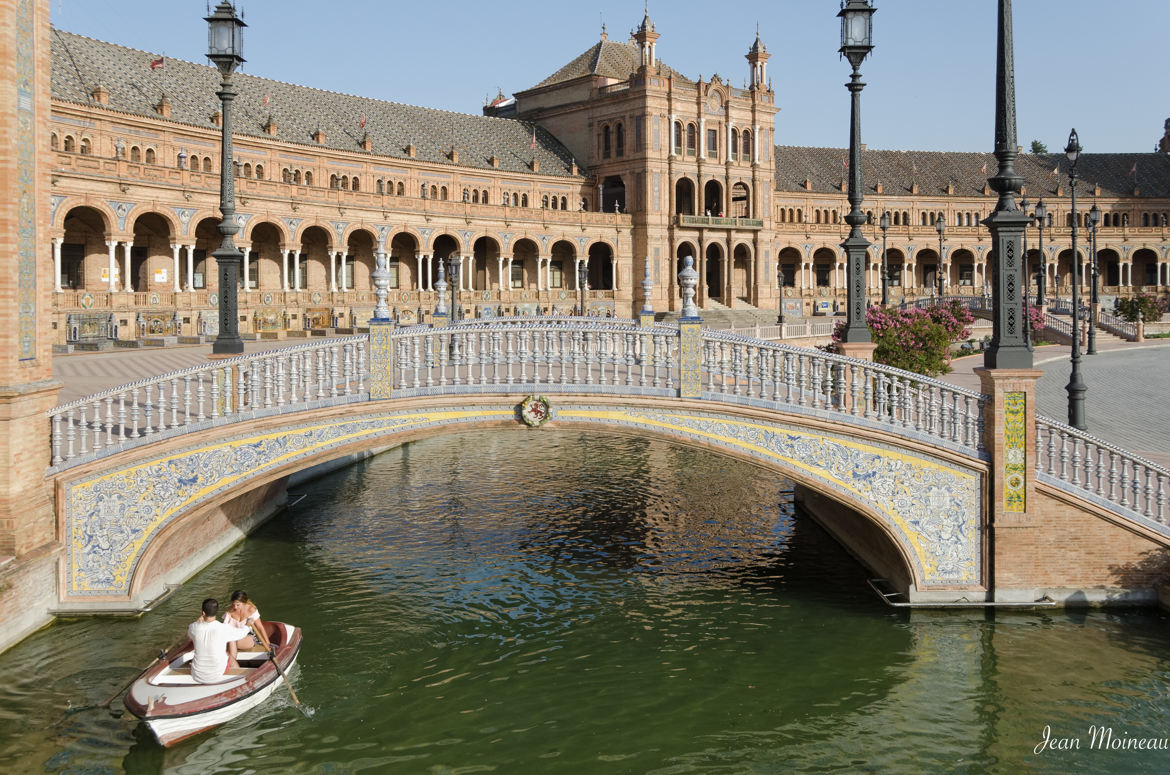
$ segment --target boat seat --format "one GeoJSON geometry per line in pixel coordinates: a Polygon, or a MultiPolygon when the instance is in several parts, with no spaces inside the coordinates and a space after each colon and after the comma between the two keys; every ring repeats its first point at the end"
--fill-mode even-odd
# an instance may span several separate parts
{"type": "MultiPolygon", "coordinates": [[[[202,686],[215,685],[195,681],[191,674],[191,667],[182,667],[178,668],[171,668],[155,677],[150,684],[163,686],[170,685],[195,685],[202,686]]],[[[224,675],[228,677],[237,676],[244,676],[254,671],[255,668],[229,668],[224,675]]],[[[226,681],[216,682],[225,683],[226,681]]]]}

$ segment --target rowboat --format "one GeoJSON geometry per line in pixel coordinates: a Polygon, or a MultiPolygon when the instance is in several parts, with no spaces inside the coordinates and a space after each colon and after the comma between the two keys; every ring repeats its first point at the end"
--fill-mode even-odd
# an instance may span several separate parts
{"type": "Polygon", "coordinates": [[[280,622],[267,622],[269,638],[275,651],[274,662],[265,651],[240,651],[237,656],[240,667],[231,670],[222,681],[212,684],[197,683],[192,677],[190,663],[195,651],[190,640],[175,648],[131,685],[124,702],[130,712],[142,719],[160,744],[167,747],[235,718],[266,700],[283,680],[276,666],[286,675],[295,663],[301,644],[302,636],[300,628],[280,622]]]}

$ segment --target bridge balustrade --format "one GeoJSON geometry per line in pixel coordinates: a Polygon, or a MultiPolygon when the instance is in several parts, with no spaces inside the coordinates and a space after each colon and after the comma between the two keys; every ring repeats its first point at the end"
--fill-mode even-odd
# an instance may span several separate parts
{"type": "Polygon", "coordinates": [[[232,358],[144,379],[60,406],[50,411],[52,466],[87,459],[202,427],[251,419],[264,413],[306,409],[350,401],[365,394],[368,337],[361,335],[232,358]]]}
{"type": "Polygon", "coordinates": [[[1167,527],[1167,484],[1170,480],[1170,471],[1164,468],[1069,426],[1047,418],[1037,417],[1036,463],[1039,476],[1062,488],[1078,494],[1087,494],[1130,513],[1167,527]]]}

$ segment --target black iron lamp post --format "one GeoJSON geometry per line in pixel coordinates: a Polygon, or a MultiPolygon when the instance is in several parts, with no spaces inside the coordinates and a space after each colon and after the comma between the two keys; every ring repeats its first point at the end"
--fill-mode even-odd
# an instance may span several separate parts
{"type": "Polygon", "coordinates": [[[1082,431],[1087,429],[1084,410],[1084,397],[1087,390],[1081,374],[1080,320],[1079,277],[1081,269],[1077,244],[1078,228],[1076,201],[1076,171],[1079,155],[1082,150],[1076,131],[1072,129],[1065,151],[1070,163],[1069,175],[1070,185],[1072,227],[1071,232],[1072,254],[1071,258],[1072,332],[1072,347],[1070,380],[1066,387],[1068,395],[1068,411],[1069,425],[1082,431]]]}
{"type": "Polygon", "coordinates": [[[781,327],[780,335],[783,339],[784,311],[783,289],[786,278],[782,265],[778,265],[778,294],[779,298],[778,309],[777,325],[781,327]]]}
{"type": "Polygon", "coordinates": [[[851,120],[848,198],[852,209],[844,218],[851,228],[848,237],[842,244],[847,260],[847,322],[841,338],[843,343],[869,343],[871,339],[866,320],[866,305],[865,270],[870,243],[863,236],[861,226],[868,220],[860,207],[863,200],[860,151],[860,94],[865,85],[861,80],[859,67],[872,48],[872,16],[876,9],[863,0],[848,0],[837,15],[841,20],[841,44],[839,52],[847,58],[852,68],[851,81],[846,85],[851,94],[851,120]]]}
{"type": "Polygon", "coordinates": [[[450,284],[451,292],[451,297],[450,320],[454,321],[461,317],[461,313],[458,302],[459,280],[461,260],[458,255],[453,254],[447,258],[447,272],[450,284]]]}
{"type": "Polygon", "coordinates": [[[1038,230],[1040,259],[1036,306],[1042,309],[1047,305],[1046,297],[1047,265],[1043,241],[1043,231],[1046,224],[1047,210],[1042,199],[1037,202],[1035,209],[1035,214],[1038,230]]]}
{"type": "Polygon", "coordinates": [[[946,224],[945,214],[939,214],[936,220],[935,227],[939,237],[939,262],[937,270],[937,293],[941,304],[944,292],[944,268],[943,261],[946,224]]]}
{"type": "Polygon", "coordinates": [[[887,210],[880,217],[879,224],[882,234],[881,279],[881,308],[889,307],[888,290],[888,282],[889,276],[887,256],[887,232],[891,224],[891,219],[887,210]]]}
{"type": "Polygon", "coordinates": [[[1086,354],[1091,355],[1096,354],[1096,327],[1099,315],[1098,278],[1097,241],[1097,229],[1100,219],[1100,211],[1098,206],[1095,202],[1088,215],[1088,225],[1090,232],[1091,251],[1090,264],[1090,275],[1091,279],[1088,339],[1086,354]]]}
{"type": "Polygon", "coordinates": [[[580,316],[586,317],[586,287],[588,279],[588,266],[585,261],[581,261],[578,265],[578,273],[577,277],[580,296],[580,316]]]}
{"type": "Polygon", "coordinates": [[[220,197],[221,221],[218,228],[223,238],[220,247],[211,254],[216,259],[219,279],[219,331],[212,350],[215,355],[235,355],[243,352],[243,342],[238,331],[238,282],[243,255],[234,244],[233,235],[239,230],[235,218],[234,171],[232,137],[232,104],[237,94],[231,85],[231,76],[236,67],[245,61],[242,55],[242,30],[246,25],[237,15],[232,4],[224,0],[206,20],[209,26],[209,43],[207,56],[217,67],[223,79],[218,94],[222,107],[221,176],[220,197]]]}

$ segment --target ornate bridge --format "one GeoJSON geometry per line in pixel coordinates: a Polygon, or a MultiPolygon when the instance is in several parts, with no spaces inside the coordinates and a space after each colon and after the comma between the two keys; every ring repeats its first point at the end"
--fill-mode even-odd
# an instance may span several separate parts
{"type": "MultiPolygon", "coordinates": [[[[71,607],[139,604],[157,594],[165,582],[183,579],[249,530],[253,511],[280,495],[289,474],[319,463],[429,435],[518,424],[521,398],[542,395],[552,410],[543,430],[582,428],[655,435],[711,448],[776,470],[860,516],[866,538],[851,548],[875,565],[886,565],[912,600],[938,600],[991,593],[1011,570],[993,531],[1003,513],[1049,519],[1125,533],[1128,543],[1109,559],[1114,565],[1169,544],[1167,470],[1055,421],[1035,417],[1030,402],[1009,392],[1003,401],[871,362],[703,329],[697,321],[671,326],[628,320],[572,318],[516,318],[437,327],[396,328],[373,320],[369,334],[225,360],[140,381],[55,408],[49,415],[57,508],[66,554],[61,581],[61,601],[71,607]]],[[[1122,591],[1135,585],[1120,580],[1089,583],[1085,577],[1010,577],[1012,590],[1103,586],[1122,591]]]]}

